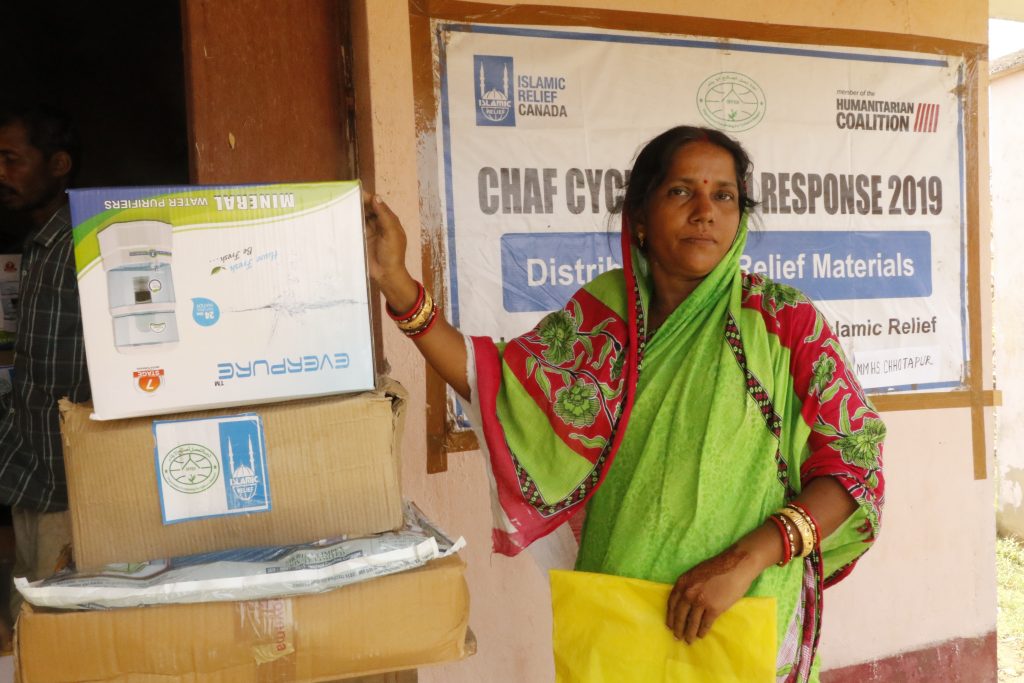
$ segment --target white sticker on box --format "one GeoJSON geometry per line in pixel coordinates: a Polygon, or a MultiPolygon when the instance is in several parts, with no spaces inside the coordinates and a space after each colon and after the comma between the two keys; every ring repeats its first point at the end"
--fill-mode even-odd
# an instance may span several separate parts
{"type": "Polygon", "coordinates": [[[155,461],[163,522],[167,524],[218,516],[271,510],[270,491],[267,475],[265,442],[261,418],[255,412],[216,418],[154,421],[155,461]]]}
{"type": "Polygon", "coordinates": [[[21,256],[16,255],[0,255],[0,348],[10,348],[13,343],[13,335],[16,330],[17,320],[17,309],[19,289],[19,279],[21,256]]]}

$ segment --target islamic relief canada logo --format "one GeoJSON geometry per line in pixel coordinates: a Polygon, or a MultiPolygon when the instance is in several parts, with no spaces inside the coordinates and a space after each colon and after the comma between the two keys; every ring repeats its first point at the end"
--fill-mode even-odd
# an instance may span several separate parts
{"type": "Polygon", "coordinates": [[[512,57],[479,55],[474,55],[476,121],[478,126],[515,126],[514,93],[514,76],[513,61],[512,57]]]}
{"type": "Polygon", "coordinates": [[[750,78],[737,72],[721,72],[708,77],[700,86],[697,93],[698,111],[711,126],[723,131],[738,132],[751,129],[763,119],[766,109],[766,99],[764,93],[758,84],[750,78]]]}

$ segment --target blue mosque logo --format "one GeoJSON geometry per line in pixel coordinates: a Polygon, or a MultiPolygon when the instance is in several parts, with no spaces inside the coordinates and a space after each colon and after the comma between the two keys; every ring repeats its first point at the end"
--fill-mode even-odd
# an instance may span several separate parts
{"type": "Polygon", "coordinates": [[[266,462],[258,420],[237,420],[220,424],[223,466],[225,470],[225,485],[227,497],[228,510],[268,508],[268,494],[266,478],[266,462]]]}
{"type": "Polygon", "coordinates": [[[514,126],[515,122],[513,81],[514,83],[513,59],[510,57],[474,55],[474,71],[476,75],[475,91],[477,119],[477,126],[514,126]]]}
{"type": "Polygon", "coordinates": [[[228,441],[228,449],[230,481],[230,486],[234,494],[240,501],[249,502],[255,497],[260,479],[256,473],[252,439],[248,438],[248,459],[237,463],[235,462],[232,444],[228,441]]]}

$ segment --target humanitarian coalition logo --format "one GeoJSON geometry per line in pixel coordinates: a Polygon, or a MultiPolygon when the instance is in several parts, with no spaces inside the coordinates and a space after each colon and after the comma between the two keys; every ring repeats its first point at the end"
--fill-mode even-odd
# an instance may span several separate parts
{"type": "Polygon", "coordinates": [[[178,492],[189,494],[199,493],[208,489],[217,481],[220,473],[220,466],[214,453],[204,446],[197,444],[182,444],[170,450],[161,462],[161,474],[166,484],[178,492]]]}
{"type": "Polygon", "coordinates": [[[940,105],[936,103],[917,102],[901,100],[878,99],[873,91],[867,90],[838,90],[836,100],[836,125],[838,129],[889,132],[935,133],[938,129],[940,105]]]}
{"type": "Polygon", "coordinates": [[[933,103],[918,103],[916,107],[917,111],[913,128],[914,132],[936,132],[938,125],[939,109],[940,105],[933,103]]]}
{"type": "Polygon", "coordinates": [[[698,87],[697,98],[698,111],[711,126],[721,130],[735,132],[745,131],[754,127],[763,119],[766,109],[766,99],[764,93],[758,84],[750,78],[737,72],[720,72],[709,77],[698,87]]]}
{"type": "Polygon", "coordinates": [[[481,55],[474,55],[476,117],[478,126],[515,126],[514,95],[514,74],[513,61],[511,57],[481,55]]]}
{"type": "Polygon", "coordinates": [[[222,462],[225,469],[225,487],[228,509],[259,507],[265,505],[267,499],[265,481],[265,459],[262,447],[263,443],[258,421],[254,418],[250,420],[237,420],[219,424],[222,462]]]}

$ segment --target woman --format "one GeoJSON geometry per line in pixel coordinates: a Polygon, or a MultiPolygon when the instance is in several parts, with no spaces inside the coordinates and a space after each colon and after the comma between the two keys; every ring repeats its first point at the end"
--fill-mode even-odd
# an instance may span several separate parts
{"type": "Polygon", "coordinates": [[[847,365],[838,341],[814,306],[797,290],[739,270],[752,202],[743,184],[752,164],[739,144],[716,130],[677,126],[650,141],[636,158],[623,204],[624,269],[605,273],[575,294],[563,310],[550,314],[532,331],[504,345],[480,337],[467,340],[436,313],[428,296],[404,268],[405,236],[396,218],[377,196],[367,201],[371,275],[385,296],[392,316],[443,378],[480,409],[496,501],[495,549],[510,555],[559,526],[589,501],[576,568],[674,584],[666,611],[666,626],[688,643],[707,634],[717,617],[744,595],[775,597],[778,611],[778,680],[816,680],[815,654],[820,626],[821,590],[844,577],[878,534],[883,492],[881,452],[885,429],[847,365]]]}

